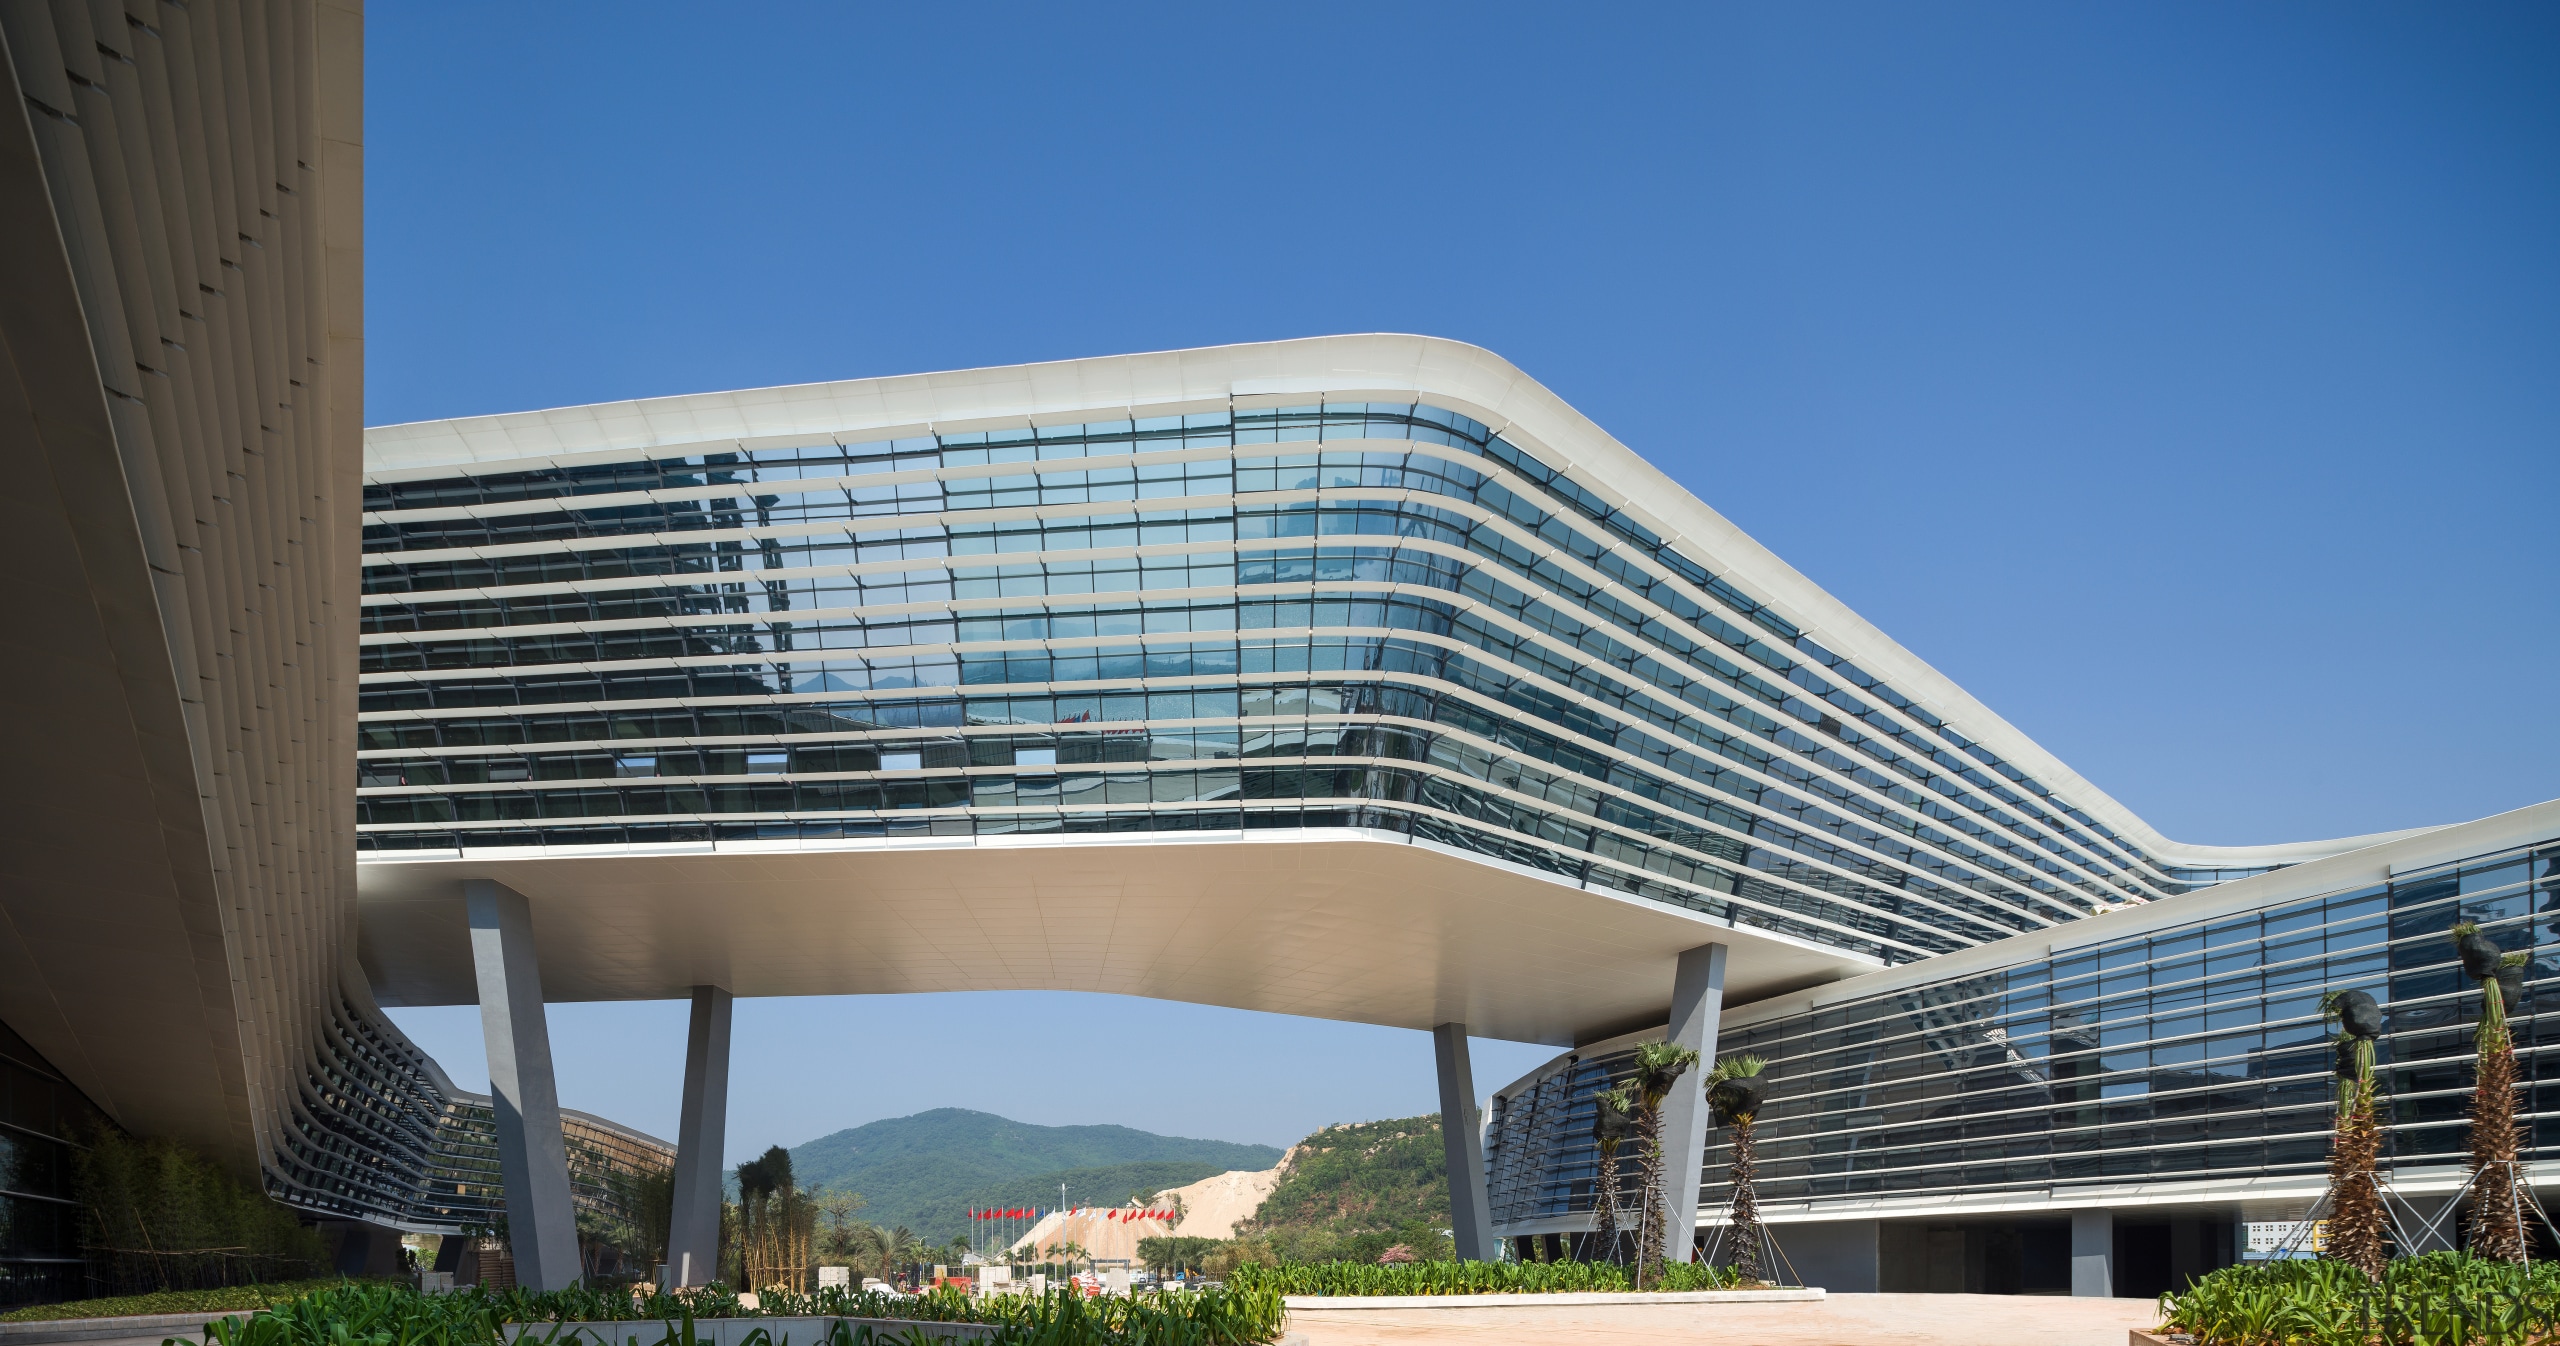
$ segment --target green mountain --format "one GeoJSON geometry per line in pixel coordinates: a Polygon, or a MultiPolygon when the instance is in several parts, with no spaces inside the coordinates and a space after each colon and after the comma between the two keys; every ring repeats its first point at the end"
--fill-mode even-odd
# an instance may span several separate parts
{"type": "Polygon", "coordinates": [[[867,1199],[863,1217],[887,1226],[905,1225],[929,1241],[940,1242],[967,1229],[966,1211],[973,1206],[1058,1205],[1058,1184],[1067,1183],[1069,1204],[1120,1204],[1134,1191],[1152,1192],[1225,1171],[1270,1169],[1282,1153],[1270,1146],[1162,1136],[1118,1125],[1043,1127],[965,1109],[939,1109],[844,1130],[791,1148],[794,1179],[804,1189],[852,1190],[867,1199]]]}
{"type": "Polygon", "coordinates": [[[1370,1261],[1390,1243],[1404,1242],[1427,1254],[1446,1251],[1439,1231],[1450,1220],[1445,1154],[1438,1116],[1426,1116],[1330,1126],[1306,1138],[1295,1150],[1273,1191],[1240,1233],[1265,1236],[1287,1256],[1312,1260],[1339,1255],[1370,1261]]]}

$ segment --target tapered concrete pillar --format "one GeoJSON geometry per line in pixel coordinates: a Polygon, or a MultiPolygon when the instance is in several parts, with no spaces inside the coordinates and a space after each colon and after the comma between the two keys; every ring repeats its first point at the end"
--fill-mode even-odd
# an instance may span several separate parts
{"type": "Polygon", "coordinates": [[[725,1107],[728,1089],[733,997],[728,991],[712,985],[693,989],[665,1276],[670,1288],[702,1285],[717,1277],[716,1263],[724,1194],[725,1107]]]}
{"type": "Polygon", "coordinates": [[[1467,1034],[1464,1023],[1450,1022],[1433,1029],[1455,1254],[1462,1260],[1494,1261],[1495,1257],[1480,1129],[1477,1117],[1467,1034]]]}
{"type": "Polygon", "coordinates": [[[1676,1262],[1691,1261],[1699,1192],[1703,1177],[1703,1152],[1712,1118],[1704,1096],[1704,1078],[1715,1060],[1728,953],[1724,944],[1708,944],[1681,953],[1676,967],[1668,1035],[1670,1041],[1699,1051],[1700,1064],[1676,1083],[1662,1105],[1663,1144],[1666,1148],[1666,1258],[1676,1262]]]}
{"type": "Polygon", "coordinates": [[[520,893],[490,880],[467,880],[465,896],[489,1068],[511,1249],[518,1283],[535,1290],[567,1289],[579,1283],[581,1272],[556,1084],[527,902],[520,893]]]}
{"type": "Polygon", "coordinates": [[[2114,1237],[2112,1211],[2102,1210],[2076,1210],[2072,1214],[2071,1239],[2071,1293],[2080,1297],[2112,1297],[2115,1293],[2112,1272],[2114,1237]]]}

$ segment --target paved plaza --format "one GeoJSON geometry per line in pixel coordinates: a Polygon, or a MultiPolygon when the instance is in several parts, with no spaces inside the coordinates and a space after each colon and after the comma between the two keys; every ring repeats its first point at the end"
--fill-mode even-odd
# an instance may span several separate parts
{"type": "Polygon", "coordinates": [[[1289,1336],[1307,1346],[1423,1346],[1427,1343],[1534,1343],[1538,1346],[1639,1346],[1714,1342],[1716,1346],[2125,1346],[2128,1330],[2152,1326],[2157,1306],[2148,1300],[1945,1294],[1842,1294],[1814,1303],[1731,1305],[1722,1304],[1359,1310],[1301,1310],[1290,1313],[1289,1336]]]}

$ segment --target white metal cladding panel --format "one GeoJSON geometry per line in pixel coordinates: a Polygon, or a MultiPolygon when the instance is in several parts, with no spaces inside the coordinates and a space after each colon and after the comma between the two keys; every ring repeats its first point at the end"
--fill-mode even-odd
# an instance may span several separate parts
{"type": "Polygon", "coordinates": [[[124,1126],[198,1145],[241,1173],[290,1162],[352,950],[354,649],[361,458],[361,10],[336,0],[264,0],[206,6],[138,0],[124,5],[37,3],[0,7],[15,95],[0,149],[0,245],[10,281],[9,338],[18,374],[7,439],[43,462],[12,481],[6,526],[13,611],[38,647],[13,655],[11,760],[46,763],[6,800],[11,881],[1,886],[0,1009],[124,1126]]]}

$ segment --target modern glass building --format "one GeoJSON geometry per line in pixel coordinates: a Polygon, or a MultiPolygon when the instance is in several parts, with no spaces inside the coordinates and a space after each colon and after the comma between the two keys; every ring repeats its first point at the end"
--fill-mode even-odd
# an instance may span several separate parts
{"type": "MultiPolygon", "coordinates": [[[[2406,1193],[2443,1198],[2465,1062],[2442,928],[2459,912],[2544,962],[2556,806],[2420,833],[2257,847],[2199,847],[2165,838],[1531,379],[1482,349],[1422,337],[1355,336],[681,397],[363,430],[362,11],[349,0],[245,0],[218,6],[0,6],[5,68],[23,110],[0,133],[0,441],[15,452],[0,564],[13,630],[42,636],[6,669],[0,756],[45,765],[0,783],[0,1304],[76,1289],[80,1148],[102,1127],[182,1142],[336,1231],[341,1270],[387,1270],[397,1232],[509,1225],[518,1273],[538,1287],[577,1277],[576,1212],[625,1217],[631,1176],[675,1159],[671,1276],[700,1280],[717,1238],[730,997],[1035,987],[1142,995],[1433,1031],[1461,1250],[1565,1248],[1591,1220],[1587,1096],[1647,1034],[1769,1055],[1768,1198],[1789,1249],[1836,1287],[2140,1289],[2231,1254],[2234,1223],[2293,1212],[2317,1192],[2319,990],[2354,984],[2389,1003],[2394,1156],[2406,1193]],[[679,1146],[559,1108],[542,1009],[547,1000],[693,999],[679,1146]],[[461,1092],[376,1006],[479,1003],[493,1047],[493,1095],[461,1092]],[[1469,1034],[1563,1048],[1475,1122],[1469,1034]]],[[[1677,1098],[1680,1220],[1715,1228],[1724,1155],[1691,1097],[1677,1098]]],[[[2526,1016],[2537,1162],[2554,1143],[2539,1005],[2526,1016]]]]}
{"type": "Polygon", "coordinates": [[[2012,760],[1785,616],[1746,569],[1678,540],[1555,448],[1412,393],[1384,402],[1334,393],[1223,397],[1215,410],[1141,416],[1119,407],[971,430],[848,425],[657,448],[405,466],[441,426],[377,430],[367,494],[359,843],[373,859],[497,848],[600,851],[679,844],[1355,827],[1394,830],[1893,965],[2251,873],[2273,858],[2181,855],[2066,778],[2012,760]]]}
{"type": "MultiPolygon", "coordinates": [[[[469,1000],[460,890],[489,883],[526,896],[545,987],[566,999],[1042,987],[1120,992],[1436,1029],[1449,1116],[1467,1115],[1466,1032],[1571,1048],[1491,1101],[1482,1152],[1453,1140],[1460,1225],[1561,1254],[1591,1219],[1590,1100],[1641,1037],[1676,1031],[1775,1061],[1762,1171],[1785,1242],[1840,1287],[2128,1290],[2235,1255],[2234,1226],[2306,1202],[2322,1156],[2320,990],[2366,985],[2394,1007],[2395,1153],[2421,1169],[2450,1144],[2461,1044],[2443,925],[2494,900],[2466,874],[2517,868],[2560,824],[2535,812],[2458,828],[2268,847],[2193,847],[2162,836],[1517,370],[1478,349],[1422,337],[1361,336],[678,398],[376,429],[367,438],[358,826],[368,980],[394,1004],[469,1000]]],[[[1702,1232],[1720,1220],[1726,1143],[1694,1117],[1702,1232]]]]}
{"type": "MultiPolygon", "coordinates": [[[[2061,1292],[2073,1288],[2073,1254],[2109,1272],[2114,1293],[2148,1295],[2245,1255],[2244,1226],[2301,1219],[2325,1189],[2335,1058],[2319,1002],[2328,990],[2364,990],[2388,1009],[2377,1053],[2393,1188],[2418,1214],[2438,1218],[2459,1188],[2480,990],[2460,974],[2448,929],[2465,920],[2533,960],[2513,1028],[2526,1084],[2520,1102],[2535,1183],[2560,1179],[2560,1017],[2541,984],[2560,961],[2560,807],[2544,806],[2097,918],[2051,936],[2019,939],[1728,1010],[1717,1047],[1766,1058],[1771,1091],[1756,1131],[1756,1189],[1782,1251],[1841,1289],[2061,1292]]],[[[1527,1255],[1563,1250],[1590,1221],[1598,1172],[1592,1096],[1626,1075],[1633,1044],[1657,1029],[1573,1051],[1494,1095],[1488,1138],[1496,1221],[1527,1255]]],[[[1730,1132],[1717,1132],[1704,1151],[1703,1236],[1712,1234],[1732,1198],[1730,1132]]]]}

